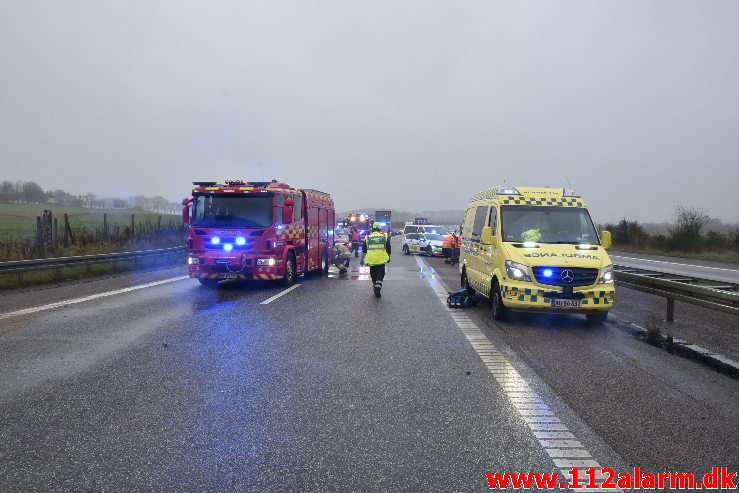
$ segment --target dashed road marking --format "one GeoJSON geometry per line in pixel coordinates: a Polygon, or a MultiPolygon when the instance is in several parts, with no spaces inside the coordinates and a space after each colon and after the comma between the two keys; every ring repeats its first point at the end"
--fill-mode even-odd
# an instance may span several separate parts
{"type": "Polygon", "coordinates": [[[0,320],[18,316],[30,314],[38,312],[80,303],[97,299],[116,295],[156,286],[157,286],[190,278],[187,276],[180,276],[167,279],[107,292],[100,293],[83,297],[70,299],[39,306],[4,313],[0,313],[0,320]]]}
{"type": "MultiPolygon", "coordinates": [[[[494,344],[490,341],[469,316],[447,306],[446,301],[448,293],[445,286],[434,276],[427,276],[428,281],[434,291],[466,338],[526,424],[530,428],[542,447],[552,459],[556,468],[560,469],[565,478],[570,478],[568,471],[574,467],[586,469],[591,467],[596,469],[596,477],[600,477],[601,465],[572,433],[540,396],[530,388],[526,379],[521,376],[494,344]]],[[[421,258],[416,256],[416,261],[422,269],[430,268],[421,258]]],[[[606,490],[620,492],[620,488],[606,490]]],[[[594,488],[587,491],[600,491],[594,488]]]]}
{"type": "Polygon", "coordinates": [[[289,288],[288,288],[277,294],[260,303],[262,305],[266,305],[286,294],[302,285],[300,284],[296,284],[289,288]]]}

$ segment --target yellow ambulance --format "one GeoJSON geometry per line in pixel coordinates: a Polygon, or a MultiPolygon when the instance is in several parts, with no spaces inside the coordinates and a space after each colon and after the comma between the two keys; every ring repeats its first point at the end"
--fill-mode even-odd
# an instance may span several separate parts
{"type": "Polygon", "coordinates": [[[490,299],[494,319],[504,320],[510,310],[538,312],[584,313],[589,321],[599,323],[604,322],[614,301],[614,276],[612,263],[606,251],[611,245],[611,234],[605,231],[598,235],[582,198],[570,190],[546,187],[542,188],[499,186],[480,191],[470,199],[463,224],[460,269],[462,286],[472,292],[477,292],[490,299]]]}

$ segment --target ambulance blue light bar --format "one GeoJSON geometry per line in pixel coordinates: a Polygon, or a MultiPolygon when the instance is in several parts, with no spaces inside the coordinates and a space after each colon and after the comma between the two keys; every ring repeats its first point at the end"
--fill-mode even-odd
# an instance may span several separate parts
{"type": "Polygon", "coordinates": [[[520,194],[517,189],[516,189],[512,187],[503,187],[498,189],[497,194],[500,195],[520,195],[520,194]]]}
{"type": "Polygon", "coordinates": [[[566,197],[579,197],[579,195],[574,192],[576,191],[569,189],[563,189],[563,196],[566,197]]]}

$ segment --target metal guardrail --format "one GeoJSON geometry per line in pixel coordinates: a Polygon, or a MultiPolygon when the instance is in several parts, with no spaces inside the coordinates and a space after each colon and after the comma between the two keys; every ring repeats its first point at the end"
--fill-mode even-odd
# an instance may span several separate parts
{"type": "Polygon", "coordinates": [[[665,297],[667,300],[666,321],[674,321],[674,304],[676,300],[732,314],[739,315],[739,285],[684,276],[615,265],[615,278],[616,284],[659,296],[665,297]]]}
{"type": "Polygon", "coordinates": [[[128,261],[135,261],[146,258],[183,253],[188,250],[184,247],[175,247],[170,248],[128,252],[90,255],[67,257],[0,262],[0,274],[13,273],[18,273],[20,281],[24,272],[56,269],[58,273],[60,268],[106,263],[114,263],[128,261]]]}

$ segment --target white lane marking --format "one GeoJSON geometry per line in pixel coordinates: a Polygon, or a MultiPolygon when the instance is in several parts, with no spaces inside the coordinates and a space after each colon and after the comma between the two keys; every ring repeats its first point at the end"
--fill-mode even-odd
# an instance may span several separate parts
{"type": "MultiPolygon", "coordinates": [[[[467,314],[446,306],[447,292],[445,285],[433,276],[427,279],[435,293],[490,373],[500,386],[514,408],[538,440],[540,444],[552,459],[556,468],[561,470],[565,481],[570,477],[564,469],[574,467],[583,468],[596,467],[596,473],[600,472],[601,466],[539,395],[531,389],[527,382],[467,314]]],[[[421,269],[430,269],[429,265],[420,257],[415,257],[421,269]]],[[[618,492],[623,490],[615,488],[607,490],[618,492]]]]}
{"type": "Polygon", "coordinates": [[[302,284],[295,284],[294,286],[290,287],[260,303],[260,304],[264,305],[268,304],[282,296],[290,292],[300,286],[302,284]]]}
{"type": "Polygon", "coordinates": [[[626,257],[614,255],[610,255],[611,258],[633,260],[639,261],[659,263],[672,265],[676,265],[684,267],[689,267],[707,269],[726,271],[733,272],[739,272],[739,270],[735,269],[722,268],[706,266],[699,265],[687,264],[675,262],[664,261],[649,259],[626,257]]]}
{"type": "Polygon", "coordinates": [[[182,276],[171,278],[112,291],[105,292],[83,297],[70,299],[62,301],[6,313],[0,313],[0,320],[18,316],[30,314],[38,312],[80,303],[97,299],[116,295],[156,286],[186,279],[189,279],[189,276],[182,276]]]}

